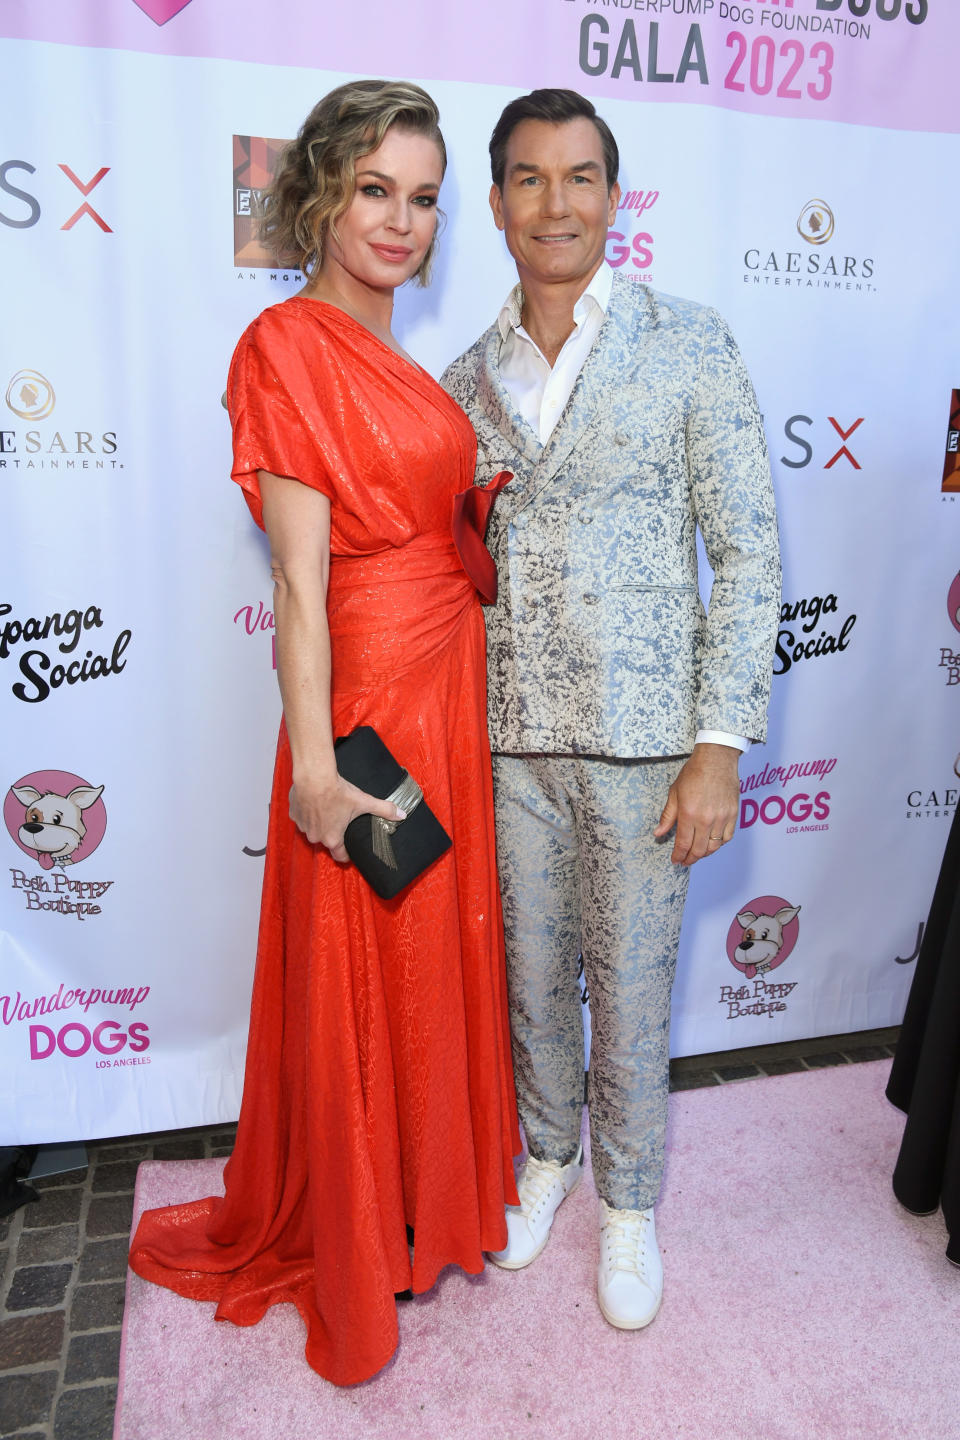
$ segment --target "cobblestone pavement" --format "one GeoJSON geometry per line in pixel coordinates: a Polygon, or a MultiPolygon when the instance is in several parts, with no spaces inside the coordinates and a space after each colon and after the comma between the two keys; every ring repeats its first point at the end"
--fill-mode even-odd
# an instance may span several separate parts
{"type": "MultiPolygon", "coordinates": [[[[88,1143],[88,1168],[32,1181],[40,1199],[0,1220],[0,1440],[112,1440],[127,1253],[137,1166],[144,1159],[177,1160],[229,1155],[236,1127],[222,1126],[88,1143]]],[[[671,1089],[690,1089],[892,1056],[897,1031],[893,1029],[674,1060],[671,1067],[671,1089]]]]}

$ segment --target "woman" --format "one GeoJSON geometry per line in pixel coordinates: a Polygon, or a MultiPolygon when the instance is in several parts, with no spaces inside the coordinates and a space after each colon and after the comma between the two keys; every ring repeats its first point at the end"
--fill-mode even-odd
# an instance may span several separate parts
{"type": "Polygon", "coordinates": [[[445,152],[433,101],[417,86],[365,80],[339,87],[318,104],[283,157],[267,198],[263,232],[279,254],[294,252],[308,278],[298,295],[265,311],[245,332],[232,359],[228,391],[234,435],[234,477],[271,542],[279,672],[284,709],[273,790],[243,1105],[234,1152],[225,1172],[226,1196],[145,1214],[134,1239],[130,1262],[138,1274],[195,1298],[218,1301],[217,1317],[253,1325],[273,1302],[293,1301],[306,1321],[308,1363],[338,1385],[364,1380],[385,1364],[397,1346],[396,1292],[428,1290],[448,1262],[478,1274],[487,1251],[506,1244],[504,1204],[516,1202],[511,1155],[519,1149],[508,1041],[501,924],[494,858],[482,611],[450,536],[454,496],[472,485],[476,443],[468,420],[433,380],[405,355],[390,330],[394,290],[412,277],[424,282],[432,259],[445,152]],[[369,724],[415,779],[454,845],[395,900],[380,900],[348,862],[342,839],[349,820],[366,812],[397,819],[397,807],[364,794],[337,776],[332,740],[369,724]],[[406,1226],[416,1233],[411,1261],[406,1226]]]}

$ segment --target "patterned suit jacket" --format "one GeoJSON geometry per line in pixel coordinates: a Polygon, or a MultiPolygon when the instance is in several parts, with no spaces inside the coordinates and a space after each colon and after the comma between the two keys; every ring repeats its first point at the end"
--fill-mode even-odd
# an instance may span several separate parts
{"type": "Polygon", "coordinates": [[[762,424],[750,379],[724,320],[711,308],[658,293],[616,274],[606,317],[561,418],[545,446],[514,409],[499,376],[500,333],[496,324],[447,369],[441,382],[469,415],[478,437],[476,484],[485,485],[503,468],[516,475],[495,503],[487,539],[499,572],[499,600],[487,610],[489,726],[494,751],[649,757],[689,753],[699,727],[764,739],[780,598],[779,548],[773,494],[762,424]],[[707,614],[698,593],[696,534],[698,524],[714,576],[707,614]]]}

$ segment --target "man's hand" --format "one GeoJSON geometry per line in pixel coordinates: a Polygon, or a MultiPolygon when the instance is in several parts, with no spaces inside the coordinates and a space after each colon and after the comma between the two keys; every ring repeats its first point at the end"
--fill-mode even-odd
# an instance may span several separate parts
{"type": "Polygon", "coordinates": [[[683,766],[671,788],[654,836],[659,839],[665,836],[676,826],[675,842],[671,858],[674,864],[691,865],[703,857],[714,853],[734,835],[739,807],[738,763],[740,752],[734,747],[700,742],[683,766]]]}

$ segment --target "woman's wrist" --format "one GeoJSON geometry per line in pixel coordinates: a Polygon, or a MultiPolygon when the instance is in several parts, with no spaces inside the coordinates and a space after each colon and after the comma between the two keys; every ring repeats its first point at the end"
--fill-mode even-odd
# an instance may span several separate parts
{"type": "Polygon", "coordinates": [[[301,790],[323,791],[335,787],[339,778],[332,750],[329,758],[310,757],[299,761],[295,759],[292,768],[292,778],[294,786],[301,790]]]}

